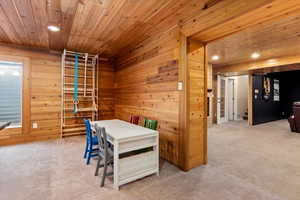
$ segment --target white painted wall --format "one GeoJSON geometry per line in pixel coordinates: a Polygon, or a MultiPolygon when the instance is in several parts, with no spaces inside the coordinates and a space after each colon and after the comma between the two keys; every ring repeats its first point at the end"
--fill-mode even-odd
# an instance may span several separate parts
{"type": "Polygon", "coordinates": [[[236,86],[238,87],[236,89],[237,93],[236,98],[237,106],[236,104],[237,110],[237,115],[236,113],[237,120],[241,120],[244,114],[248,107],[248,75],[244,75],[242,76],[237,76],[236,78],[237,82],[236,86]]]}
{"type": "MultiPolygon", "coordinates": [[[[227,77],[227,80],[232,79],[234,80],[234,88],[235,86],[234,93],[234,97],[235,101],[234,110],[235,115],[234,116],[234,120],[242,120],[242,118],[244,114],[248,107],[248,75],[245,75],[241,76],[237,76],[227,77]]],[[[227,103],[229,103],[230,93],[227,93],[227,103]]],[[[227,84],[227,90],[229,90],[229,84],[227,84]]],[[[228,109],[226,112],[230,112],[228,109]]],[[[227,110],[229,107],[230,106],[227,106],[227,110]]]]}

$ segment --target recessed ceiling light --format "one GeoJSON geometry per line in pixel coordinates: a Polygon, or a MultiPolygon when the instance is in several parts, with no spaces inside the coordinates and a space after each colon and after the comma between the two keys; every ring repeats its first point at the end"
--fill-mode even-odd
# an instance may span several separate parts
{"type": "Polygon", "coordinates": [[[251,57],[251,58],[256,59],[260,57],[260,54],[256,52],[252,54],[251,57]]]}
{"type": "Polygon", "coordinates": [[[52,25],[49,25],[48,28],[50,31],[56,32],[60,31],[60,28],[56,26],[52,25]]]}
{"type": "Polygon", "coordinates": [[[214,55],[213,57],[212,55],[212,60],[219,60],[220,57],[218,55],[214,55]]]}
{"type": "Polygon", "coordinates": [[[271,64],[276,64],[277,62],[277,60],[275,59],[272,59],[268,60],[268,63],[271,64]]]}

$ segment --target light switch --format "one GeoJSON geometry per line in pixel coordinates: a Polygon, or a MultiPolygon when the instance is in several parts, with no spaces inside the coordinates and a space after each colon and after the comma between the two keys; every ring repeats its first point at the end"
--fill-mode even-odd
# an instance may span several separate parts
{"type": "Polygon", "coordinates": [[[178,83],[178,90],[183,90],[183,82],[181,81],[179,82],[178,83]]]}

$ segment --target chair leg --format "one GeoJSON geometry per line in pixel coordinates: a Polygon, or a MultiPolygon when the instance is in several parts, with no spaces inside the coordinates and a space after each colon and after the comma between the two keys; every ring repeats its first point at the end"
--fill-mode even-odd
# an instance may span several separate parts
{"type": "Polygon", "coordinates": [[[85,159],[87,155],[88,146],[87,142],[86,144],[84,156],[84,160],[85,159]]]}
{"type": "Polygon", "coordinates": [[[101,159],[101,157],[99,156],[96,168],[95,175],[96,176],[98,176],[98,172],[100,167],[101,159]]]}
{"type": "Polygon", "coordinates": [[[107,160],[108,159],[104,158],[104,165],[103,174],[100,187],[103,187],[104,185],[105,180],[107,172],[107,160]]]}
{"type": "Polygon", "coordinates": [[[87,155],[87,159],[86,164],[89,165],[90,163],[91,156],[92,152],[92,145],[90,144],[89,143],[88,148],[87,152],[88,150],[87,155]]]}
{"type": "Polygon", "coordinates": [[[90,152],[88,152],[87,157],[87,159],[86,164],[89,165],[90,163],[90,159],[91,157],[90,152]]]}

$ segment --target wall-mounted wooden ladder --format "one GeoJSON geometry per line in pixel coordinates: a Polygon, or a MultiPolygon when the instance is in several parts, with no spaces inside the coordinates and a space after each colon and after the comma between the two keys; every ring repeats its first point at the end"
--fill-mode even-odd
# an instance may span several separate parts
{"type": "Polygon", "coordinates": [[[62,57],[62,88],[61,119],[61,136],[71,136],[76,135],[85,134],[84,118],[92,120],[97,120],[98,118],[98,83],[98,70],[99,60],[98,55],[93,55],[86,53],[82,53],[64,50],[62,57]],[[74,93],[76,93],[78,97],[78,103],[74,112],[74,93]],[[75,68],[77,68],[79,73],[76,76],[75,68]],[[76,56],[78,65],[75,67],[76,60],[76,56]],[[75,88],[77,84],[77,93],[75,88]]]}

